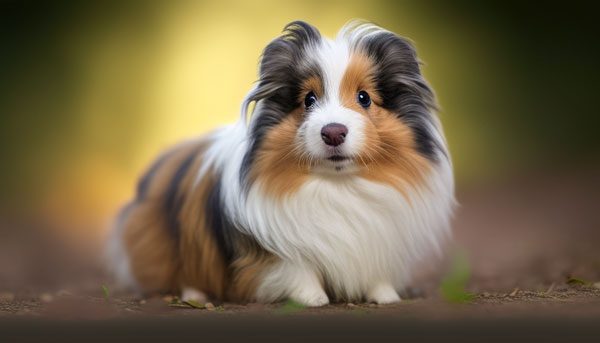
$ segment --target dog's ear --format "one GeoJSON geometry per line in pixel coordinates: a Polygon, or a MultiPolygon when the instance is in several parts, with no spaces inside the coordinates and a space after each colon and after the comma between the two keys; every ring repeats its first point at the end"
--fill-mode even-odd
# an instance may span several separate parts
{"type": "Polygon", "coordinates": [[[384,107],[391,109],[397,108],[403,97],[409,95],[417,97],[422,106],[429,107],[435,107],[433,92],[423,77],[421,71],[420,65],[415,48],[408,40],[388,31],[382,30],[363,38],[358,45],[359,49],[366,53],[373,60],[377,70],[376,74],[378,89],[383,99],[383,103],[384,107]]]}
{"type": "Polygon", "coordinates": [[[252,124],[250,128],[250,147],[244,158],[240,174],[242,184],[246,180],[246,176],[263,138],[268,130],[279,122],[296,108],[301,105],[298,98],[303,81],[308,77],[320,74],[318,67],[310,58],[310,49],[317,46],[322,38],[319,32],[315,27],[301,21],[295,21],[285,26],[282,35],[270,42],[264,50],[261,59],[259,71],[259,79],[254,89],[249,92],[242,104],[241,115],[244,122],[248,121],[248,108],[254,101],[257,105],[253,114],[252,124]]]}
{"type": "Polygon", "coordinates": [[[267,98],[281,106],[280,111],[287,112],[298,106],[297,94],[301,83],[306,76],[318,73],[317,67],[308,62],[307,51],[310,47],[319,44],[321,36],[318,30],[309,24],[301,21],[295,21],[285,26],[282,35],[270,42],[264,50],[261,59],[259,71],[259,78],[257,86],[248,96],[247,101],[257,101],[267,98]]]}
{"type": "Polygon", "coordinates": [[[394,113],[412,129],[419,151],[427,157],[434,158],[439,149],[433,136],[433,114],[437,109],[434,93],[421,72],[421,65],[414,47],[408,40],[372,24],[367,23],[348,29],[347,33],[354,48],[369,56],[375,67],[375,81],[378,93],[382,100],[382,106],[394,113]]]}
{"type": "Polygon", "coordinates": [[[262,85],[275,84],[279,84],[288,77],[293,76],[298,65],[305,57],[305,52],[310,46],[318,44],[321,38],[319,31],[311,25],[301,21],[296,21],[286,25],[281,36],[272,41],[264,50],[262,56],[260,66],[260,82],[262,85]]]}

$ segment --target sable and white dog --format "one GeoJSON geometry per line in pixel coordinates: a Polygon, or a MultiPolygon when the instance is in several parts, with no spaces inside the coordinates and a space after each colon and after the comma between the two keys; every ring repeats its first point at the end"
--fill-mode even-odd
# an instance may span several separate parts
{"type": "Polygon", "coordinates": [[[260,64],[260,79],[243,102],[240,121],[196,140],[186,142],[163,154],[140,180],[135,199],[122,210],[109,244],[109,252],[118,280],[142,292],[181,292],[184,300],[210,297],[223,300],[272,302],[288,298],[309,306],[321,306],[332,300],[370,301],[382,304],[400,301],[397,291],[406,286],[416,262],[437,250],[448,233],[454,201],[454,187],[451,163],[440,123],[435,113],[436,106],[433,92],[422,76],[415,50],[407,40],[372,24],[354,21],[345,26],[334,40],[326,39],[311,25],[298,21],[286,26],[283,33],[265,48],[260,64]]]}

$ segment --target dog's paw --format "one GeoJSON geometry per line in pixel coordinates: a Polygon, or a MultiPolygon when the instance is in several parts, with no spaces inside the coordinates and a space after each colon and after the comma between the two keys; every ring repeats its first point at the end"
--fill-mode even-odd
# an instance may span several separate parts
{"type": "Polygon", "coordinates": [[[318,307],[323,306],[329,304],[329,300],[325,292],[321,289],[306,289],[300,290],[294,292],[290,295],[290,299],[308,307],[318,307]]]}
{"type": "Polygon", "coordinates": [[[393,287],[389,284],[378,284],[370,290],[367,296],[367,301],[372,302],[379,304],[390,304],[400,302],[401,300],[399,296],[393,287]]]}
{"type": "Polygon", "coordinates": [[[201,291],[197,290],[198,289],[188,287],[184,287],[181,294],[181,300],[184,302],[188,301],[192,301],[203,304],[207,302],[208,299],[206,295],[201,291]]]}

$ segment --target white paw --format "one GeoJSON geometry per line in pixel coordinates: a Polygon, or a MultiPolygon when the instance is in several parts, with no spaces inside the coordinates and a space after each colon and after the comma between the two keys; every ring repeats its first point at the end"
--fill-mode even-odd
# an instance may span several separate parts
{"type": "Polygon", "coordinates": [[[186,301],[192,301],[197,302],[202,304],[206,303],[208,299],[206,295],[202,292],[194,288],[186,287],[184,287],[181,294],[181,300],[185,302],[186,301]]]}
{"type": "Polygon", "coordinates": [[[325,292],[321,289],[314,289],[308,290],[304,289],[306,290],[301,290],[293,292],[290,296],[290,299],[308,307],[318,307],[326,305],[330,302],[325,292]]]}
{"type": "Polygon", "coordinates": [[[378,304],[390,304],[400,302],[401,300],[399,296],[393,287],[389,284],[379,284],[374,287],[368,292],[367,297],[368,302],[374,302],[378,304]]]}

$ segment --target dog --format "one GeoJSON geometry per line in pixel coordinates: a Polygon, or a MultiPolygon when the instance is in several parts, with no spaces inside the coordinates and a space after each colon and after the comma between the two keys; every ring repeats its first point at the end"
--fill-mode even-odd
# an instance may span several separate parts
{"type": "Polygon", "coordinates": [[[454,203],[454,184],[451,160],[438,116],[434,93],[422,74],[415,48],[408,40],[368,22],[353,21],[345,25],[334,39],[324,38],[316,28],[302,21],[287,24],[282,34],[267,45],[260,60],[259,79],[242,102],[240,120],[200,138],[182,143],[161,155],[138,182],[136,196],[120,213],[110,239],[108,253],[118,283],[144,294],[161,293],[180,294],[184,301],[214,299],[222,301],[268,303],[290,299],[306,306],[321,306],[333,301],[364,301],[385,304],[401,301],[398,292],[404,289],[414,273],[415,264],[427,256],[436,255],[449,235],[454,203]]]}

